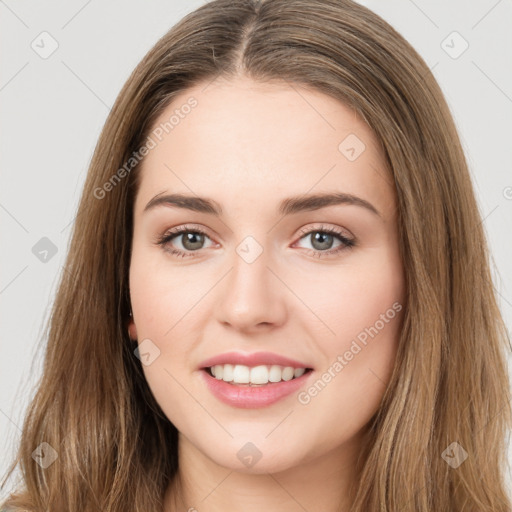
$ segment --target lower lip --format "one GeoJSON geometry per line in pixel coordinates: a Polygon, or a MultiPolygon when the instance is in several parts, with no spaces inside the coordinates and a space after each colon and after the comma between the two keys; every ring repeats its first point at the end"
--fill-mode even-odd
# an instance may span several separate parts
{"type": "Polygon", "coordinates": [[[242,408],[258,408],[270,405],[282,399],[296,391],[301,387],[314,371],[308,371],[301,376],[287,381],[281,381],[277,383],[272,383],[262,386],[234,385],[213,377],[205,370],[200,370],[211,393],[221,401],[232,406],[242,408]]]}

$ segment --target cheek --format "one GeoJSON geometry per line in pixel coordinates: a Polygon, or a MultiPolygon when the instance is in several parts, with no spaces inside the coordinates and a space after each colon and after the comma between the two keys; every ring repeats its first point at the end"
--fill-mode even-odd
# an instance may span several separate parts
{"type": "Polygon", "coordinates": [[[405,294],[403,271],[397,250],[390,247],[381,247],[354,256],[346,265],[322,269],[314,274],[314,279],[302,280],[295,277],[292,285],[298,296],[307,298],[307,304],[314,315],[308,315],[309,323],[315,322],[319,325],[318,340],[322,340],[324,352],[331,354],[346,350],[353,339],[359,335],[364,338],[366,330],[377,324],[377,328],[384,334],[392,331],[396,327],[399,310],[403,309],[405,294]]]}
{"type": "MultiPolygon", "coordinates": [[[[354,266],[336,275],[335,279],[325,280],[328,299],[323,298],[316,303],[318,313],[333,332],[325,334],[317,340],[325,358],[325,363],[318,373],[318,377],[300,398],[316,428],[321,429],[322,421],[340,425],[346,436],[352,435],[368,422],[377,410],[390,378],[394,365],[404,309],[404,283],[402,269],[397,258],[375,257],[372,262],[368,261],[358,267],[354,266]]],[[[341,433],[337,430],[325,438],[326,446],[341,433]]]]}
{"type": "Polygon", "coordinates": [[[183,385],[189,377],[190,368],[185,366],[183,361],[188,361],[187,352],[190,348],[186,343],[177,343],[178,339],[187,339],[184,329],[193,316],[193,310],[187,315],[196,300],[197,290],[183,282],[183,272],[162,267],[161,258],[156,259],[153,253],[135,250],[132,254],[130,269],[130,289],[132,308],[136,324],[139,351],[142,355],[146,349],[151,355],[150,363],[142,365],[145,378],[152,394],[164,413],[177,428],[187,428],[181,422],[187,417],[183,412],[190,403],[190,397],[183,385]]]}
{"type": "Polygon", "coordinates": [[[137,246],[133,252],[130,268],[130,290],[132,307],[136,321],[138,334],[146,337],[153,336],[162,343],[171,338],[173,333],[181,319],[188,318],[187,313],[200,298],[202,293],[200,287],[190,281],[190,270],[174,267],[161,255],[156,256],[161,249],[146,250],[137,246]]]}
{"type": "Polygon", "coordinates": [[[331,301],[337,306],[330,305],[329,316],[335,332],[335,336],[341,340],[346,340],[358,337],[364,339],[364,332],[376,325],[377,329],[389,331],[392,324],[396,324],[395,317],[398,309],[403,309],[403,284],[399,273],[394,274],[386,273],[374,273],[367,271],[361,274],[355,273],[345,279],[342,289],[337,292],[336,300],[331,301]]]}

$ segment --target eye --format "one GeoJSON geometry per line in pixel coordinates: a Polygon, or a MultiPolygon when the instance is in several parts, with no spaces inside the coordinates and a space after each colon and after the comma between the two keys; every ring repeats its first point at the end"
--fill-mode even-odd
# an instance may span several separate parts
{"type": "Polygon", "coordinates": [[[309,254],[319,257],[329,256],[351,248],[355,246],[355,240],[346,236],[342,231],[336,228],[321,226],[319,228],[306,230],[301,230],[301,240],[309,238],[313,247],[309,254]],[[332,249],[332,246],[336,239],[340,242],[338,246],[332,249]]]}
{"type": "Polygon", "coordinates": [[[205,232],[199,228],[188,226],[181,226],[181,227],[174,229],[158,238],[156,243],[163,246],[165,251],[180,257],[193,256],[193,254],[189,254],[189,252],[196,252],[202,248],[205,238],[209,238],[205,232]],[[171,241],[176,238],[181,240],[181,244],[184,250],[177,249],[170,247],[171,241]]]}
{"type": "MultiPolygon", "coordinates": [[[[164,251],[179,257],[186,257],[195,256],[193,252],[197,252],[202,249],[206,238],[210,239],[204,230],[195,226],[186,225],[174,229],[157,238],[156,244],[163,246],[164,251]],[[174,239],[179,239],[183,249],[177,249],[173,247],[171,243],[174,239]]],[[[356,243],[354,239],[346,237],[340,229],[322,226],[315,229],[301,230],[300,235],[300,240],[310,238],[313,247],[308,254],[318,257],[322,257],[329,256],[354,247],[356,243]],[[338,247],[332,248],[333,244],[337,239],[339,243],[338,247]]]]}

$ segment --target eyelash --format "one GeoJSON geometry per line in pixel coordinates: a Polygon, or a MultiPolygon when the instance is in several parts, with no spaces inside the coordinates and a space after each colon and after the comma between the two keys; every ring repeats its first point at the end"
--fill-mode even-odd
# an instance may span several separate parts
{"type": "MultiPolygon", "coordinates": [[[[309,254],[320,258],[333,255],[345,250],[350,249],[356,245],[355,241],[344,236],[342,232],[334,228],[321,226],[320,228],[301,230],[299,240],[313,233],[320,233],[333,235],[343,243],[339,247],[325,251],[321,251],[313,249],[309,249],[309,254]]],[[[199,228],[185,225],[168,232],[157,238],[156,244],[163,246],[164,250],[172,255],[179,257],[194,257],[194,253],[199,251],[191,251],[189,253],[179,250],[165,247],[171,240],[184,233],[189,233],[205,235],[209,238],[206,232],[199,228]]]]}

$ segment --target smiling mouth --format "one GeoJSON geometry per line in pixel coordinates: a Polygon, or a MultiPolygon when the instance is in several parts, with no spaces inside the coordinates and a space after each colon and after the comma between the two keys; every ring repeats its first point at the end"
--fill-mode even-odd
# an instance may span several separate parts
{"type": "Polygon", "coordinates": [[[269,386],[297,379],[313,371],[312,368],[301,368],[285,367],[277,365],[260,365],[256,367],[249,367],[242,365],[233,365],[228,364],[202,368],[210,377],[234,386],[247,387],[260,387],[269,386]]]}

